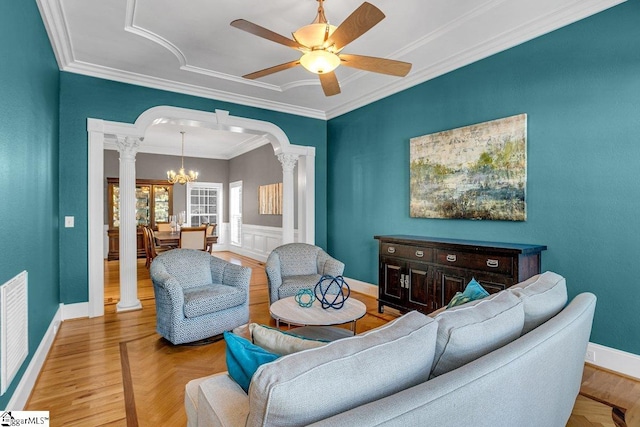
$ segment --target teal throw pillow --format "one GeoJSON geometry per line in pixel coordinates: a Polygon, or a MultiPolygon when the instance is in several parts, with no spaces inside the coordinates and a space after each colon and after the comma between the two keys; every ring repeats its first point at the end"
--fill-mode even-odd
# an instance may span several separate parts
{"type": "Polygon", "coordinates": [[[232,379],[237,382],[247,394],[250,382],[253,375],[260,365],[276,360],[280,355],[271,353],[243,338],[232,333],[224,332],[224,337],[226,344],[226,360],[228,372],[232,379]]]}
{"type": "Polygon", "coordinates": [[[463,293],[457,292],[446,307],[449,308],[457,306],[472,301],[484,298],[490,295],[474,278],[467,284],[463,293]]]}

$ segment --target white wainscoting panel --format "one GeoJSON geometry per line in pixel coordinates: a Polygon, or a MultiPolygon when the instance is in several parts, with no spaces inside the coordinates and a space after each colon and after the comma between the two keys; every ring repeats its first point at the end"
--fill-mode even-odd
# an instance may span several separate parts
{"type": "MultiPolygon", "coordinates": [[[[265,262],[271,251],[282,244],[282,228],[247,224],[242,224],[241,238],[242,246],[238,246],[228,245],[228,250],[260,261],[265,262]]],[[[298,232],[294,229],[294,240],[297,241],[298,232]]]]}

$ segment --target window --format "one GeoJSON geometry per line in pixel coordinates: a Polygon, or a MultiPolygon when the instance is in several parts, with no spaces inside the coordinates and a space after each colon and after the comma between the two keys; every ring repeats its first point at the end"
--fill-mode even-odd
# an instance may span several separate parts
{"type": "Polygon", "coordinates": [[[213,223],[220,224],[222,221],[222,202],[223,198],[222,189],[222,184],[218,183],[211,183],[198,182],[194,183],[187,183],[187,204],[186,208],[187,212],[187,222],[188,226],[198,226],[204,223],[213,223]]]}
{"type": "Polygon", "coordinates": [[[242,209],[242,181],[237,181],[230,184],[230,233],[231,231],[230,242],[232,245],[241,246],[242,209]]]}

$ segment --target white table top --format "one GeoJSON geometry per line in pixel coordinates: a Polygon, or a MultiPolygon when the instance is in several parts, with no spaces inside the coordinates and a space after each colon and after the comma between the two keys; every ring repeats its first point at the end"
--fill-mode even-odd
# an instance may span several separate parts
{"type": "Polygon", "coordinates": [[[316,299],[311,307],[302,307],[295,301],[295,297],[287,297],[277,301],[270,306],[270,314],[275,319],[286,323],[304,326],[322,326],[337,325],[355,321],[363,317],[366,313],[366,307],[364,303],[353,298],[348,298],[341,309],[327,308],[329,309],[323,309],[320,302],[316,299]]]}

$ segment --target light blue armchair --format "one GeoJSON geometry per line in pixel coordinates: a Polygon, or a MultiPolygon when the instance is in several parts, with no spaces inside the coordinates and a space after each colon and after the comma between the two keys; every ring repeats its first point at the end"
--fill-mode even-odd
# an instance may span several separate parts
{"type": "Polygon", "coordinates": [[[207,252],[190,249],[174,249],[158,255],[151,264],[150,273],[154,288],[157,318],[157,332],[174,344],[189,343],[217,335],[249,322],[249,286],[251,275],[251,269],[233,264],[213,256],[207,252]]]}
{"type": "Polygon", "coordinates": [[[304,288],[313,289],[323,275],[342,276],[344,269],[344,264],[330,256],[318,246],[302,243],[292,243],[277,247],[269,255],[265,267],[268,280],[270,305],[280,299],[295,295],[299,290],[304,288]]]}

